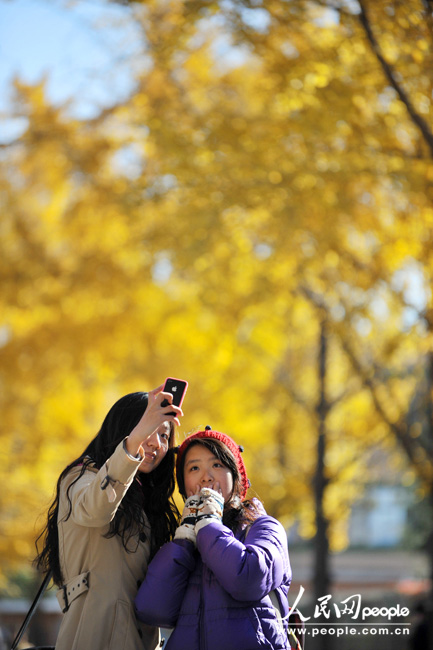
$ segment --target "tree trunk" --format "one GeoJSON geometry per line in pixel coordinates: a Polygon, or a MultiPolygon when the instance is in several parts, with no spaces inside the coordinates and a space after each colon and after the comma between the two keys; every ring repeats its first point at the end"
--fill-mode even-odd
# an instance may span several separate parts
{"type": "MultiPolygon", "coordinates": [[[[324,496],[328,481],[325,474],[326,432],[326,422],[329,406],[326,396],[327,333],[326,321],[323,319],[321,327],[318,371],[319,377],[319,398],[317,406],[318,425],[317,458],[316,472],[314,482],[316,521],[316,533],[314,541],[314,592],[315,604],[319,598],[325,596],[329,593],[330,582],[329,561],[328,522],[324,512],[324,496]]],[[[320,636],[320,650],[330,650],[332,641],[329,635],[320,636]]]]}

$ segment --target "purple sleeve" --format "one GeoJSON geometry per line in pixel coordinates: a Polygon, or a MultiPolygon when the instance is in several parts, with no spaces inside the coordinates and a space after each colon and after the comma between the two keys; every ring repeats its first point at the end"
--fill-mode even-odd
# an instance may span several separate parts
{"type": "Polygon", "coordinates": [[[135,609],[137,618],[147,624],[164,627],[174,627],[176,623],[190,574],[195,567],[196,561],[194,557],[194,545],[187,540],[177,540],[165,544],[158,552],[149,565],[146,576],[140,587],[135,600],[135,609]]]}
{"type": "Polygon", "coordinates": [[[286,534],[281,524],[275,518],[264,516],[257,519],[251,527],[248,533],[245,544],[236,539],[231,531],[219,522],[213,522],[202,528],[197,534],[197,546],[203,561],[212,571],[223,588],[236,600],[259,600],[281,585],[290,585],[291,571],[288,554],[286,534]]]}

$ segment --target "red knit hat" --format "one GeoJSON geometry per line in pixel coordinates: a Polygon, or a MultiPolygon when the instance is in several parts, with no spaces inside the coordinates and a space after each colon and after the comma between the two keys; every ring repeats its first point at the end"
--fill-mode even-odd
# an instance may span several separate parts
{"type": "Polygon", "coordinates": [[[236,444],[234,440],[227,435],[218,431],[212,430],[210,426],[206,426],[205,430],[193,434],[186,438],[177,451],[176,469],[177,479],[179,485],[179,475],[181,460],[189,446],[194,440],[206,438],[212,438],[220,441],[230,450],[234,457],[241,479],[241,489],[240,498],[243,500],[250,485],[246,470],[241,454],[243,447],[236,444]]]}

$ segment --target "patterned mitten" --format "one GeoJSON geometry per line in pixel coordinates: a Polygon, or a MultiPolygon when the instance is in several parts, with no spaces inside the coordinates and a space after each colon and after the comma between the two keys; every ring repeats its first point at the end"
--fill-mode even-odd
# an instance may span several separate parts
{"type": "Polygon", "coordinates": [[[181,519],[181,523],[175,533],[174,539],[187,539],[195,544],[196,542],[195,524],[196,524],[198,508],[200,503],[200,495],[194,495],[186,499],[181,519]]]}
{"type": "Polygon", "coordinates": [[[197,521],[195,527],[196,532],[206,525],[216,520],[221,522],[222,520],[224,505],[224,497],[218,492],[210,488],[202,488],[200,495],[200,502],[197,514],[197,521]]]}

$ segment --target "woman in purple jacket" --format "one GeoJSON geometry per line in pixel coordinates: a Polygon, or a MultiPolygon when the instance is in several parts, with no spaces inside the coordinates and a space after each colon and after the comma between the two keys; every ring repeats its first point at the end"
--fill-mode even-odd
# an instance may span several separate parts
{"type": "Polygon", "coordinates": [[[173,541],[164,545],[153,559],[135,600],[137,617],[144,622],[174,629],[166,646],[167,650],[252,650],[258,649],[285,650],[289,648],[285,618],[288,614],[287,593],[291,579],[286,535],[281,523],[267,515],[259,499],[244,500],[249,483],[241,454],[242,449],[228,435],[207,428],[188,437],[179,448],[176,467],[179,490],[186,501],[181,522],[173,541]],[[275,598],[279,607],[274,606],[275,598]]]}

